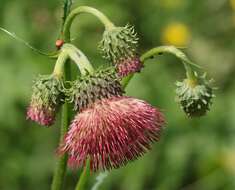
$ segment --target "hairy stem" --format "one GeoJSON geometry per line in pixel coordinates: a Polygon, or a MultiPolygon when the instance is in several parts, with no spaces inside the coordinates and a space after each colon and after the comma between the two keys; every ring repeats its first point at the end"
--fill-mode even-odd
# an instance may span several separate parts
{"type": "Polygon", "coordinates": [[[88,13],[93,15],[99,19],[103,24],[107,30],[114,27],[114,25],[103,13],[96,9],[91,7],[85,6],[80,6],[71,11],[69,15],[67,17],[65,21],[65,23],[63,29],[63,33],[65,42],[69,42],[70,36],[70,29],[73,21],[77,15],[84,13],[88,13]]]}
{"type": "MultiPolygon", "coordinates": [[[[65,154],[59,158],[55,171],[53,178],[51,189],[52,190],[62,190],[65,176],[66,171],[67,167],[67,154],[65,154]]],[[[64,136],[68,130],[68,128],[70,121],[70,111],[68,103],[65,102],[62,109],[61,129],[60,132],[60,141],[61,143],[64,137],[64,136]]],[[[67,60],[66,63],[64,71],[64,77],[66,81],[70,81],[71,79],[71,64],[69,60],[67,60]]]]}
{"type": "MultiPolygon", "coordinates": [[[[195,77],[195,76],[191,67],[191,65],[196,67],[200,67],[197,65],[196,65],[188,59],[186,55],[180,50],[173,46],[159,46],[148,51],[141,56],[140,59],[143,64],[149,59],[153,58],[158,55],[161,55],[165,53],[171,54],[175,56],[181,60],[186,71],[187,78],[191,80],[196,80],[195,77]]],[[[123,79],[122,84],[124,88],[128,85],[131,79],[133,78],[134,74],[131,74],[123,79]]]]}

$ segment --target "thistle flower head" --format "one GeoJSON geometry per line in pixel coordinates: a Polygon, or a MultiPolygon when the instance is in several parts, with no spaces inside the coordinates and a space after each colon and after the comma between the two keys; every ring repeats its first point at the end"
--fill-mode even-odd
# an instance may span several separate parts
{"type": "Polygon", "coordinates": [[[139,59],[137,55],[136,49],[138,44],[138,39],[133,27],[127,25],[124,27],[114,27],[111,29],[105,31],[103,35],[103,38],[99,45],[99,47],[103,55],[103,57],[114,64],[120,72],[120,76],[125,76],[128,74],[140,71],[142,64],[139,59]]]}
{"type": "Polygon", "coordinates": [[[111,29],[104,32],[102,41],[100,43],[99,47],[103,54],[104,58],[114,63],[118,62],[121,59],[128,58],[134,56],[138,42],[137,34],[135,33],[134,29],[135,28],[128,25],[124,26],[126,27],[114,27],[111,29]]]}
{"type": "Polygon", "coordinates": [[[102,99],[97,101],[89,107],[78,113],[72,123],[69,131],[59,149],[60,154],[67,152],[69,156],[69,164],[73,167],[85,166],[86,160],[90,159],[90,166],[91,170],[95,171],[99,169],[108,169],[117,168],[128,163],[128,161],[134,160],[143,155],[151,146],[152,142],[159,140],[161,128],[164,123],[163,116],[160,111],[143,101],[128,97],[120,96],[122,97],[115,97],[102,99]]]}
{"type": "Polygon", "coordinates": [[[41,75],[34,81],[31,102],[28,108],[27,113],[27,119],[30,119],[40,124],[41,125],[49,126],[53,124],[55,120],[55,116],[57,111],[59,107],[63,102],[63,100],[64,96],[62,92],[63,84],[61,80],[51,75],[41,75]]]}
{"type": "Polygon", "coordinates": [[[178,100],[180,103],[182,108],[189,117],[199,117],[205,115],[208,110],[210,109],[210,105],[212,104],[212,98],[214,97],[213,93],[213,89],[210,86],[210,81],[206,81],[205,75],[201,77],[198,77],[196,73],[196,79],[194,80],[186,79],[182,82],[178,82],[176,83],[177,87],[176,92],[178,100]]]}
{"type": "Polygon", "coordinates": [[[71,88],[68,92],[69,101],[74,103],[75,104],[74,109],[80,111],[85,108],[90,106],[91,105],[97,100],[105,98],[109,98],[113,96],[121,96],[123,93],[122,86],[121,88],[120,80],[116,73],[115,68],[111,67],[105,69],[101,69],[95,72],[91,73],[86,73],[88,74],[82,76],[72,83],[72,87],[71,88]]]}

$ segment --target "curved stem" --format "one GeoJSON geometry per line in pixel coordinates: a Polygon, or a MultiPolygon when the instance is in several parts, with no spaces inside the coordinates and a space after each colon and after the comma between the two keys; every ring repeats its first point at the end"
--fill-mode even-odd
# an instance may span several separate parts
{"type": "Polygon", "coordinates": [[[75,190],[84,190],[84,187],[87,180],[90,174],[90,170],[89,166],[90,164],[88,163],[90,163],[89,159],[88,159],[85,167],[84,167],[82,172],[76,185],[75,190]]]}
{"type": "Polygon", "coordinates": [[[103,13],[96,9],[91,7],[85,6],[80,6],[71,11],[69,15],[67,17],[64,24],[63,30],[64,40],[65,42],[69,42],[70,40],[70,29],[73,21],[76,16],[83,13],[88,13],[93,15],[99,19],[103,24],[107,30],[108,30],[114,27],[114,25],[103,13]]]}
{"type": "Polygon", "coordinates": [[[78,67],[82,75],[86,75],[88,71],[88,73],[92,73],[94,70],[88,59],[81,50],[80,50],[73,45],[66,43],[68,44],[64,44],[62,48],[62,51],[66,52],[71,59],[72,60],[73,60],[78,67]]]}
{"type": "Polygon", "coordinates": [[[194,65],[187,57],[184,53],[175,47],[173,46],[160,46],[155,48],[154,48],[150,50],[141,56],[141,61],[144,62],[150,58],[151,58],[156,55],[160,55],[166,53],[172,54],[181,60],[185,68],[187,75],[188,78],[194,77],[193,71],[192,70],[190,64],[194,65]]]}
{"type": "Polygon", "coordinates": [[[66,52],[62,51],[59,55],[54,68],[53,75],[58,76],[60,79],[63,75],[64,71],[64,65],[66,61],[68,58],[68,54],[66,52]]]}
{"type": "MultiPolygon", "coordinates": [[[[59,158],[55,171],[53,178],[52,184],[51,186],[51,190],[62,190],[65,176],[66,171],[67,167],[67,154],[65,154],[59,158]]],[[[64,136],[68,130],[68,127],[71,119],[70,116],[71,115],[69,109],[70,111],[68,103],[65,102],[62,109],[61,127],[60,132],[60,142],[62,142],[64,137],[64,136]]],[[[64,71],[64,77],[66,81],[70,81],[71,79],[71,64],[69,60],[68,61],[67,59],[66,64],[64,71]]]]}
{"type": "MultiPolygon", "coordinates": [[[[191,65],[198,67],[199,67],[189,60],[185,54],[181,51],[175,47],[173,46],[160,46],[155,48],[154,48],[148,51],[141,56],[140,59],[143,64],[149,59],[150,59],[157,55],[161,55],[165,53],[172,54],[181,60],[186,71],[187,78],[191,80],[196,80],[194,73],[191,67],[191,65]]],[[[122,84],[124,88],[128,85],[129,81],[133,78],[134,74],[131,74],[123,79],[122,84]]]]}

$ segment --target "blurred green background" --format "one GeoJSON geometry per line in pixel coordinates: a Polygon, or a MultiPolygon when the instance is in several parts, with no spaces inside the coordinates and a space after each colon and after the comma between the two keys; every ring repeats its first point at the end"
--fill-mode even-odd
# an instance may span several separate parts
{"type": "MultiPolygon", "coordinates": [[[[215,86],[219,87],[211,110],[206,117],[198,119],[188,119],[175,101],[175,81],[183,79],[185,74],[179,61],[171,56],[162,56],[148,62],[142,73],[137,75],[127,88],[127,94],[143,99],[162,109],[166,116],[168,122],[160,142],[154,144],[153,150],[138,160],[120,169],[111,171],[100,186],[101,190],[231,190],[235,189],[235,64],[235,0],[127,0],[103,0],[95,1],[75,0],[74,5],[87,5],[96,7],[109,16],[117,25],[134,24],[140,37],[140,54],[155,46],[166,44],[173,44],[180,47],[189,47],[185,51],[194,62],[204,67],[208,74],[215,79],[215,86]]],[[[25,119],[26,108],[30,99],[32,80],[38,74],[48,74],[53,70],[54,61],[36,54],[1,32],[0,37],[0,190],[49,190],[56,161],[55,150],[57,146],[59,135],[59,121],[51,128],[43,128],[25,119]]],[[[39,1],[27,0],[0,0],[0,26],[8,29],[40,49],[47,50],[54,50],[54,44],[59,32],[62,0],[43,0],[39,1]]],[[[97,50],[97,44],[101,38],[103,27],[92,15],[81,15],[73,26],[72,36],[75,44],[84,51],[94,65],[105,64],[97,50]]],[[[66,190],[72,190],[81,171],[68,171],[66,179],[66,190]]],[[[86,189],[91,189],[97,174],[92,174],[86,189]]]]}

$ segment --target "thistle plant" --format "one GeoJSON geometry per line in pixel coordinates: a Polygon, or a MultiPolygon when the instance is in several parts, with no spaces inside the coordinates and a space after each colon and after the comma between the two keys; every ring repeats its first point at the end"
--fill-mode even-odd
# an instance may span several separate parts
{"type": "Polygon", "coordinates": [[[183,110],[189,118],[204,116],[210,108],[214,94],[210,82],[204,77],[198,75],[204,71],[186,57],[186,55],[180,50],[172,46],[164,46],[156,47],[139,56],[138,47],[138,38],[133,26],[127,25],[123,27],[117,27],[103,13],[96,9],[91,7],[83,6],[78,7],[71,10],[72,1],[65,0],[64,5],[64,13],[60,30],[60,35],[55,44],[56,48],[55,52],[51,53],[45,53],[33,47],[13,34],[2,28],[0,30],[8,34],[15,39],[23,43],[36,52],[51,58],[56,59],[54,69],[50,75],[40,75],[34,81],[31,101],[27,111],[27,118],[34,121],[43,126],[49,126],[53,125],[56,119],[56,115],[62,106],[60,141],[57,149],[58,163],[56,167],[51,188],[53,190],[62,190],[67,167],[67,163],[74,169],[83,168],[83,173],[79,179],[75,189],[81,190],[86,181],[89,171],[90,170],[95,172],[105,170],[110,170],[124,166],[130,162],[135,160],[142,156],[151,149],[152,145],[160,140],[162,130],[166,122],[163,113],[157,108],[142,100],[131,97],[125,96],[125,88],[129,83],[134,75],[140,72],[147,60],[166,53],[171,54],[179,58],[185,70],[186,78],[181,82],[176,83],[177,87],[176,91],[177,99],[183,110]],[[94,68],[87,57],[75,44],[71,43],[70,32],[71,25],[76,17],[82,13],[92,14],[102,22],[105,28],[102,39],[98,46],[103,55],[105,61],[111,63],[107,66],[104,65],[98,69],[94,68]],[[71,81],[71,64],[76,64],[79,72],[76,80],[71,81]],[[75,114],[74,119],[70,118],[72,110],[75,114]],[[73,109],[70,109],[69,103],[73,105],[73,109]]]}

